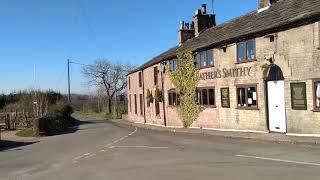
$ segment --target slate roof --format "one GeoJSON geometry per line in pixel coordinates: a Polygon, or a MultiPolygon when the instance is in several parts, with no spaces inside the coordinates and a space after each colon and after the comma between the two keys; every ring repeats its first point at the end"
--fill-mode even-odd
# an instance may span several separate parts
{"type": "Polygon", "coordinates": [[[248,14],[211,28],[203,32],[197,37],[188,40],[179,47],[175,47],[163,53],[144,64],[129,74],[136,72],[168,59],[175,57],[177,52],[188,50],[194,51],[216,47],[220,47],[229,44],[256,37],[258,37],[277,32],[282,31],[303,25],[313,23],[320,20],[320,0],[279,0],[268,9],[259,13],[257,11],[249,13],[248,14]]]}

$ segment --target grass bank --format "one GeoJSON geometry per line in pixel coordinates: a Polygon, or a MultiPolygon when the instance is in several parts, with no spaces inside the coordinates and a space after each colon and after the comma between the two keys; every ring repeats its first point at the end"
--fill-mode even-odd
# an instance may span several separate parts
{"type": "Polygon", "coordinates": [[[76,111],[71,115],[74,117],[78,119],[87,120],[105,120],[112,119],[112,115],[105,112],[98,112],[100,113],[89,111],[76,111]]]}

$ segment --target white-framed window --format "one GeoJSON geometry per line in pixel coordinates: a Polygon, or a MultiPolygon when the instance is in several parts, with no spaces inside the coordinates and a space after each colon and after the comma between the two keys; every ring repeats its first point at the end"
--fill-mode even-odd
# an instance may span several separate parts
{"type": "Polygon", "coordinates": [[[320,113],[320,79],[317,79],[313,80],[313,88],[314,104],[314,111],[319,111],[320,113]]]}
{"type": "Polygon", "coordinates": [[[173,59],[169,61],[170,65],[170,70],[172,71],[176,71],[178,68],[178,59],[173,59]]]}
{"type": "Polygon", "coordinates": [[[197,52],[195,59],[196,63],[196,67],[201,68],[214,66],[214,63],[213,50],[211,49],[208,50],[199,52],[198,54],[197,52]]]}
{"type": "Polygon", "coordinates": [[[237,106],[238,108],[251,109],[257,109],[258,107],[258,102],[257,89],[257,85],[255,84],[253,85],[236,85],[237,97],[237,106]]]}
{"type": "Polygon", "coordinates": [[[168,98],[169,106],[179,106],[180,104],[180,95],[174,90],[169,90],[168,93],[168,98]]]}
{"type": "Polygon", "coordinates": [[[202,105],[203,106],[209,106],[214,107],[216,106],[215,95],[215,88],[213,87],[210,87],[206,88],[198,88],[196,94],[197,92],[197,100],[198,104],[202,105]]]}
{"type": "Polygon", "coordinates": [[[237,43],[237,62],[239,63],[249,61],[255,60],[256,57],[255,52],[255,40],[248,40],[243,42],[237,43]]]}

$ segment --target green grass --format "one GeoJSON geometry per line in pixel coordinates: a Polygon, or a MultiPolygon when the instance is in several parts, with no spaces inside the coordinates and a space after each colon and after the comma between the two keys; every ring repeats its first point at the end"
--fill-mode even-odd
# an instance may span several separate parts
{"type": "Polygon", "coordinates": [[[75,118],[78,118],[86,120],[105,120],[112,119],[112,115],[108,114],[105,112],[95,113],[97,112],[89,112],[77,111],[72,114],[75,118]]]}
{"type": "Polygon", "coordinates": [[[24,137],[34,137],[34,133],[32,128],[28,128],[24,129],[16,133],[17,136],[24,137]]]}

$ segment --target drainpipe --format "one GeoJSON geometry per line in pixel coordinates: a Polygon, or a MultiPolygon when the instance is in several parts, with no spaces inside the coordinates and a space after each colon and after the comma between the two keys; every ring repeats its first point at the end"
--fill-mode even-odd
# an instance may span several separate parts
{"type": "Polygon", "coordinates": [[[164,70],[164,64],[162,64],[163,68],[162,66],[161,76],[162,88],[162,95],[163,101],[162,99],[163,108],[163,112],[164,116],[163,114],[164,120],[164,126],[167,126],[166,115],[165,106],[165,102],[164,93],[165,95],[164,90],[164,80],[163,76],[164,70]]]}
{"type": "Polygon", "coordinates": [[[145,88],[144,75],[144,71],[142,68],[142,76],[143,90],[143,106],[144,118],[144,122],[146,125],[146,114],[145,99],[145,88]]]}

